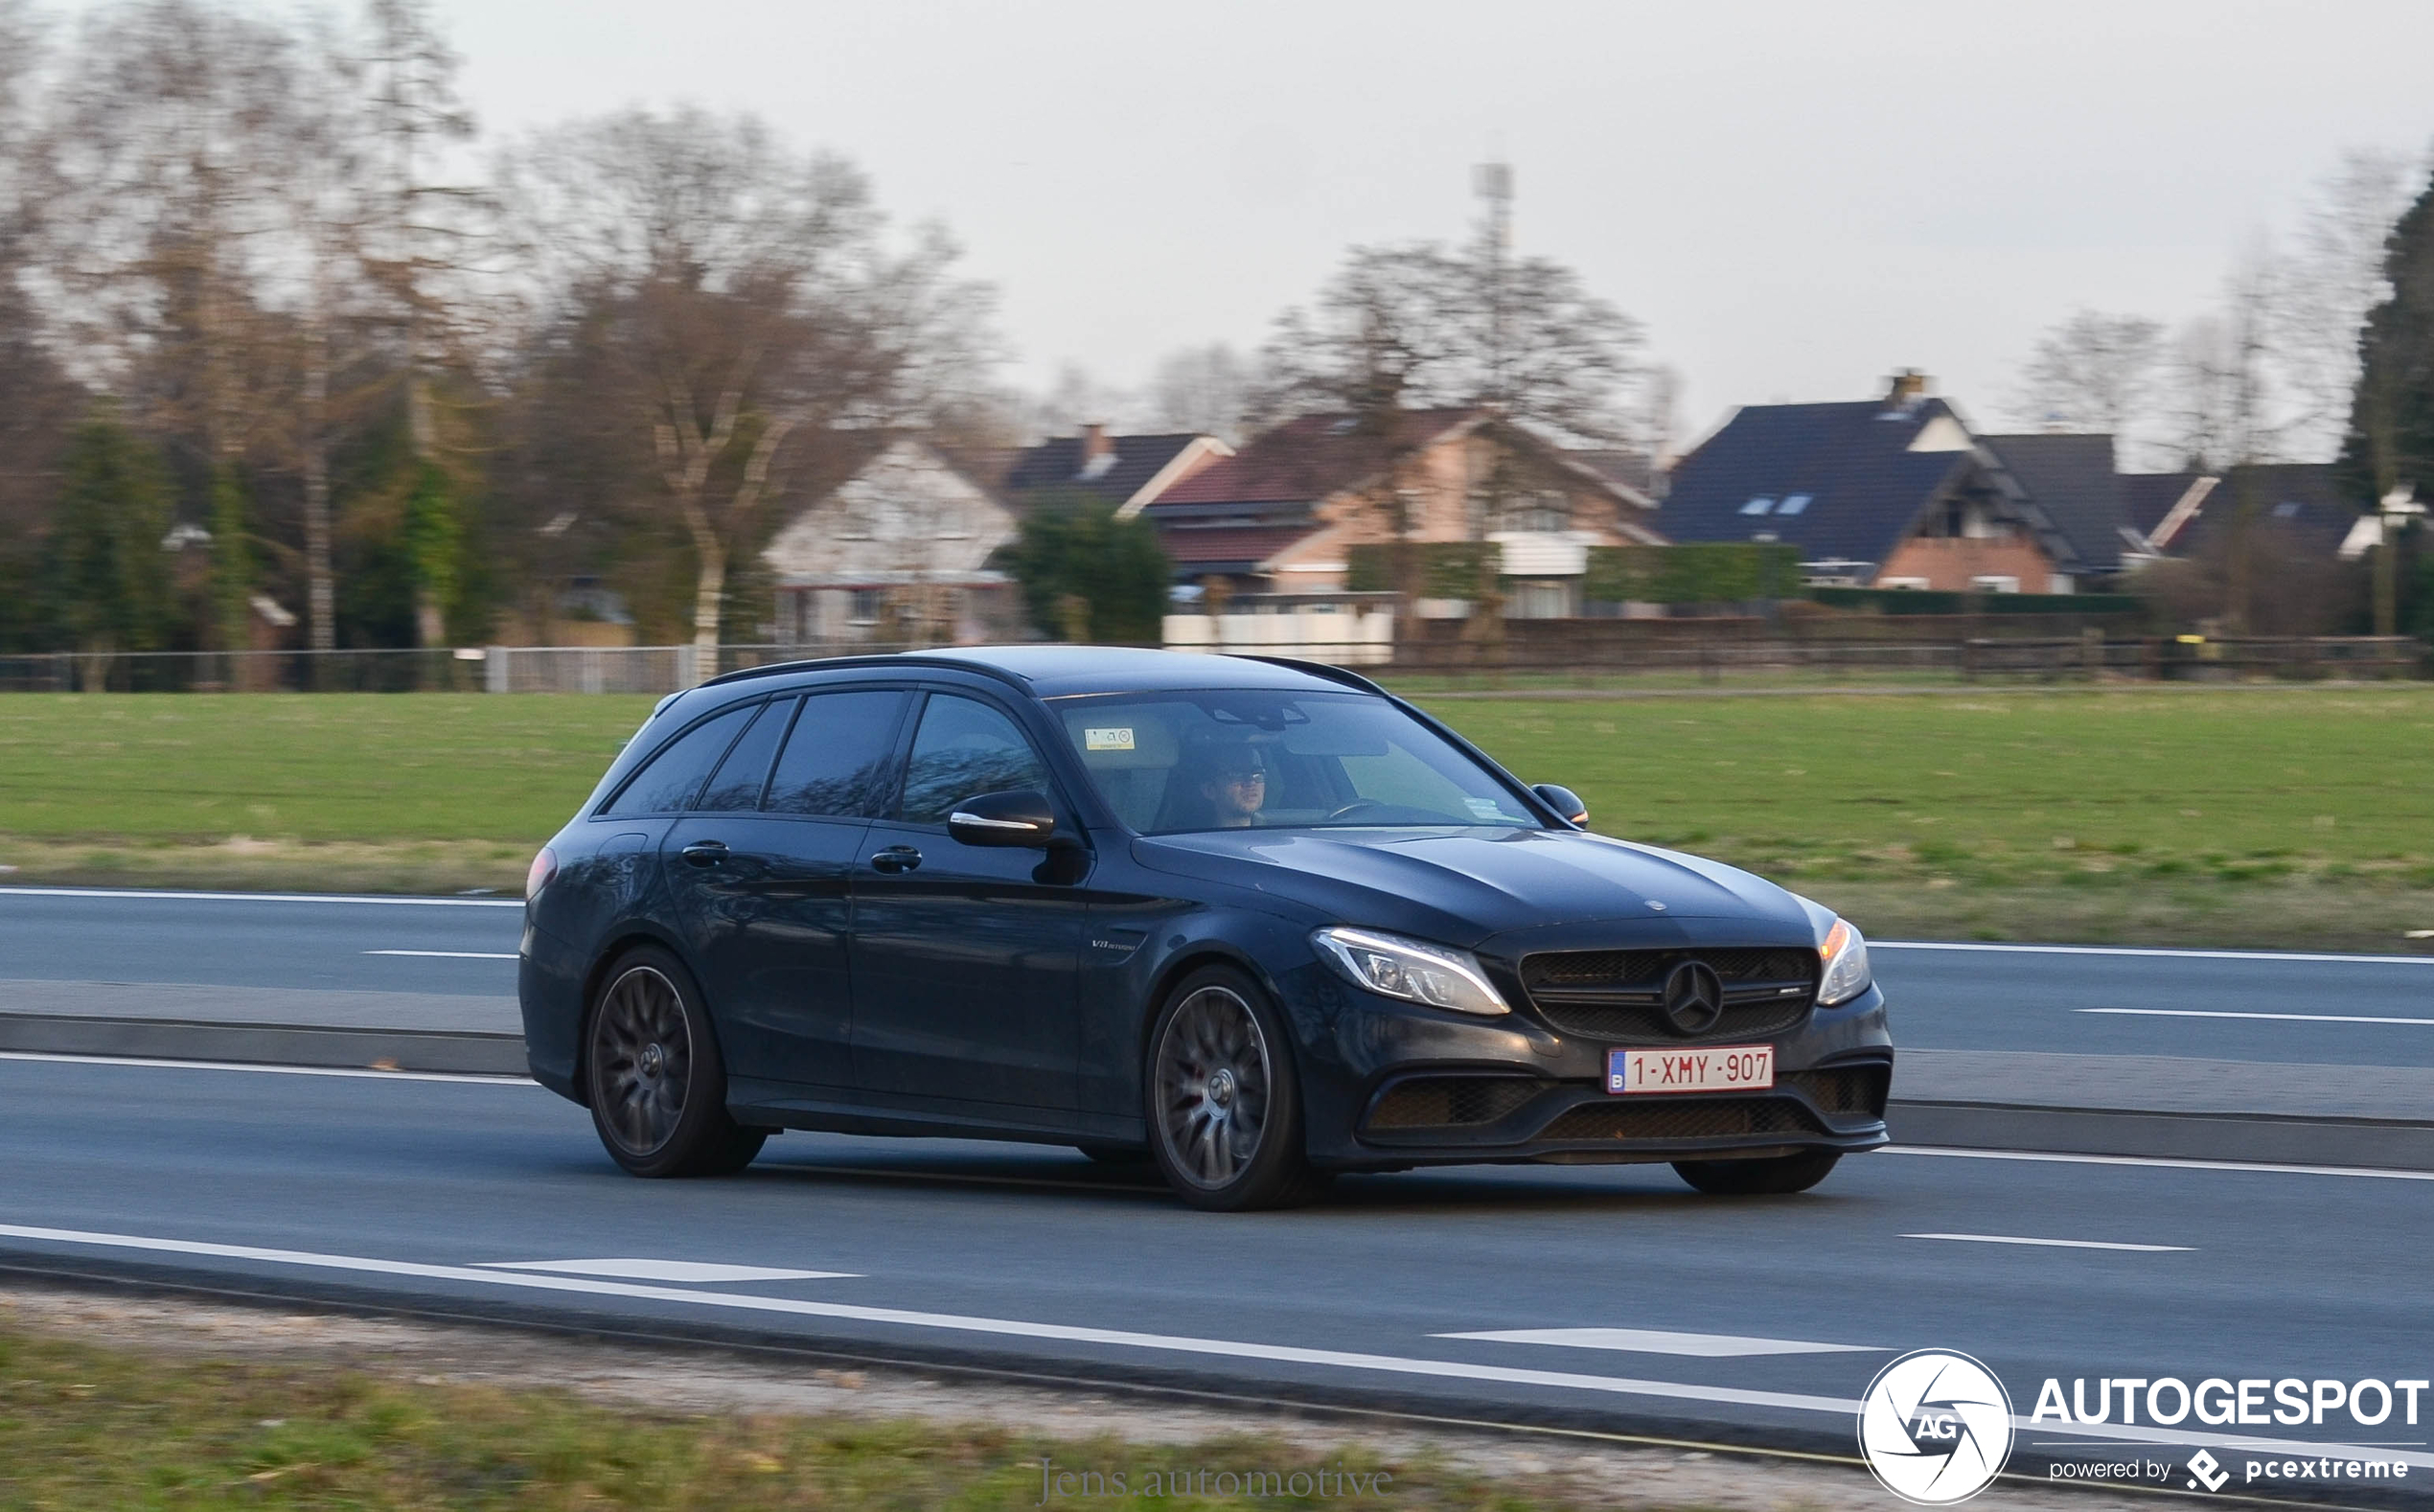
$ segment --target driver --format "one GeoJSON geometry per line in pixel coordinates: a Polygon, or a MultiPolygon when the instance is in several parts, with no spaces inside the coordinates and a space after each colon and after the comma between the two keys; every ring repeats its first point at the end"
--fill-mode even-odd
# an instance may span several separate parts
{"type": "Polygon", "coordinates": [[[1247,744],[1228,747],[1218,752],[1209,777],[1200,787],[1201,795],[1212,806],[1214,826],[1221,828],[1255,827],[1267,795],[1267,765],[1263,754],[1257,747],[1247,744]]]}

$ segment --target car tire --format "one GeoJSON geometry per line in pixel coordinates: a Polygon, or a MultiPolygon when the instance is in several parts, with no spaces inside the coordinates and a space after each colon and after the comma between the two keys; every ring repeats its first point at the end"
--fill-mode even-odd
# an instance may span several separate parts
{"type": "Polygon", "coordinates": [[[1297,1080],[1281,1019],[1255,982],[1232,967],[1211,967],[1193,972],[1171,989],[1151,1025],[1142,1081],[1151,1156],[1171,1187],[1187,1203],[1206,1211],[1241,1211],[1299,1205],[1322,1192],[1326,1180],[1308,1165],[1297,1080]]]}
{"type": "Polygon", "coordinates": [[[586,1087],[596,1131],[611,1158],[631,1175],[654,1178],[727,1175],[742,1170],[759,1154],[769,1131],[740,1126],[728,1114],[723,1059],[699,990],[680,962],[664,949],[641,946],[621,955],[605,974],[587,1016],[585,1045],[586,1087]]]}
{"type": "Polygon", "coordinates": [[[1752,1159],[1721,1159],[1673,1162],[1673,1169],[1687,1183],[1704,1194],[1731,1196],[1786,1195],[1808,1190],[1823,1180],[1836,1167],[1842,1153],[1828,1149],[1811,1149],[1785,1156],[1752,1159]]]}

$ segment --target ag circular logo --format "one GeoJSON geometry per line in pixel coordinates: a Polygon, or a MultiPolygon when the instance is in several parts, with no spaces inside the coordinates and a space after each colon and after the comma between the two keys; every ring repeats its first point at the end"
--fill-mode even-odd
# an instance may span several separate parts
{"type": "Polygon", "coordinates": [[[1988,1485],[2008,1460],[2013,1439],[2011,1408],[2007,1391],[1993,1374],[1973,1358],[1951,1351],[1918,1350],[1896,1359],[1876,1376],[1864,1395],[1857,1432],[1862,1455],[1880,1482],[1897,1497],[1919,1505],[1943,1506],[1965,1501],[1988,1485]]]}
{"type": "Polygon", "coordinates": [[[1703,961],[1690,960],[1677,965],[1667,977],[1663,990],[1663,1006],[1669,1021],[1678,1033],[1688,1036],[1701,1034],[1713,1027],[1723,1015],[1724,992],[1718,974],[1703,961]]]}

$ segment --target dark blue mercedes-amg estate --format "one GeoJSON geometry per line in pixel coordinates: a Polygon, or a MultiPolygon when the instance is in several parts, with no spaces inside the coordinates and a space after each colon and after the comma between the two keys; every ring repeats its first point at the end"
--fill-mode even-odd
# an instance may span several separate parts
{"type": "Polygon", "coordinates": [[[532,868],[519,968],[532,1072],[589,1110],[609,1155],[639,1176],[740,1170],[778,1129],[1056,1141],[1109,1161],[1151,1159],[1188,1203],[1229,1210],[1301,1201],[1332,1173],[1479,1161],[1665,1162],[1708,1193],[1786,1193],[1815,1185],[1846,1152],[1883,1145],[1893,1049],[1861,934],[1826,909],[1748,874],[1700,859],[1590,834],[1570,791],[1523,785],[1441,722],[1354,674],[1310,663],[1126,650],[1026,646],[802,662],[730,676],[664,700],[532,868]]]}

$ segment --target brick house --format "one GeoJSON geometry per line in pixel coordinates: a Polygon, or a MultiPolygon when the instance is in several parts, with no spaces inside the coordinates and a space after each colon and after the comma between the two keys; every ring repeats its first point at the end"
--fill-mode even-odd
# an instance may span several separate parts
{"type": "Polygon", "coordinates": [[[1481,408],[1451,408],[1399,412],[1383,430],[1345,414],[1311,414],[1274,427],[1132,510],[1156,521],[1181,584],[1218,578],[1239,590],[1304,595],[1344,589],[1353,547],[1396,542],[1491,542],[1500,546],[1507,613],[1544,618],[1580,612],[1580,583],[1591,545],[1662,542],[1650,522],[1656,507],[1647,494],[1481,408]]]}
{"type": "Polygon", "coordinates": [[[1952,591],[2066,592],[2118,570],[2133,539],[2121,534],[2129,517],[2112,470],[2110,438],[1976,435],[1952,404],[1926,394],[1923,377],[1905,372],[1874,401],[1745,406],[1676,466],[1656,525],[1676,541],[1781,541],[1800,547],[1805,576],[1813,583],[1952,591]],[[2033,492],[2022,474],[2040,479],[2046,498],[2033,492]]]}

